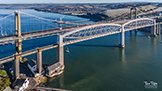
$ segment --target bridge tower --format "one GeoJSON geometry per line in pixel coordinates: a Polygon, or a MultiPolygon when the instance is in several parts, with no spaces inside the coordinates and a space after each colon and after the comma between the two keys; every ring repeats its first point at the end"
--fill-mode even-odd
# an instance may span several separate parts
{"type": "Polygon", "coordinates": [[[137,19],[137,6],[135,9],[135,19],[137,19]]]}
{"type": "MultiPolygon", "coordinates": [[[[132,19],[132,14],[133,16],[133,18],[134,16],[136,20],[137,18],[137,10],[138,12],[137,7],[133,8],[130,8],[130,19],[132,19]]],[[[136,35],[138,30],[136,28],[134,31],[136,35]]],[[[132,30],[130,30],[130,35],[132,32],[132,30]]],[[[137,25],[137,22],[136,23],[137,25]]]]}
{"type": "MultiPolygon", "coordinates": [[[[130,19],[132,19],[132,12],[133,8],[130,8],[130,19]]],[[[132,30],[130,30],[130,36],[132,34],[132,30]]],[[[120,36],[120,35],[119,34],[119,36],[120,36]]]]}
{"type": "Polygon", "coordinates": [[[37,63],[36,61],[37,66],[37,70],[40,75],[42,71],[42,49],[39,49],[38,47],[37,52],[37,63]]]}
{"type": "Polygon", "coordinates": [[[137,7],[133,8],[130,8],[130,18],[131,20],[133,15],[135,18],[136,20],[137,18],[137,7]],[[135,13],[135,14],[134,15],[134,13],[135,13]]]}
{"type": "Polygon", "coordinates": [[[132,19],[132,12],[133,8],[130,8],[130,19],[132,19]]]}
{"type": "Polygon", "coordinates": [[[64,49],[63,40],[63,36],[62,35],[58,35],[57,38],[57,45],[58,43],[57,52],[57,62],[58,62],[62,65],[60,66],[64,66],[64,49]]]}
{"type": "MultiPolygon", "coordinates": [[[[137,19],[137,7],[135,7],[135,19],[137,19]]],[[[135,29],[135,34],[137,34],[138,30],[139,29],[135,29]]],[[[137,20],[136,22],[136,27],[137,25],[137,20]]]]}
{"type": "Polygon", "coordinates": [[[125,46],[125,37],[124,26],[123,26],[120,28],[121,32],[119,34],[119,47],[124,48],[125,46]]]}
{"type": "MultiPolygon", "coordinates": [[[[20,16],[20,12],[16,11],[15,11],[15,34],[17,37],[21,37],[21,25],[20,16]]],[[[22,39],[18,39],[16,40],[15,41],[15,47],[16,49],[15,50],[16,54],[21,54],[22,52],[22,39]]],[[[22,57],[20,57],[20,61],[22,61],[22,57]]]]}
{"type": "MultiPolygon", "coordinates": [[[[21,57],[17,54],[21,54],[22,52],[22,39],[19,39],[15,40],[15,57],[13,65],[13,75],[14,79],[20,78],[19,77],[19,61],[22,61],[22,57],[21,57]]],[[[15,34],[17,37],[21,37],[21,29],[20,16],[20,12],[16,11],[15,12],[15,34]]]]}

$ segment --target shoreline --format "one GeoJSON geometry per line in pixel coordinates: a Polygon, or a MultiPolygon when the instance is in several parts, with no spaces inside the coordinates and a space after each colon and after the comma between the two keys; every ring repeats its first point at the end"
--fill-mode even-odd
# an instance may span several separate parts
{"type": "Polygon", "coordinates": [[[52,13],[60,14],[67,15],[74,16],[83,18],[88,19],[91,21],[96,22],[102,21],[112,18],[106,15],[97,13],[95,14],[79,15],[75,15],[62,13],[49,11],[47,10],[34,9],[32,10],[38,11],[52,13]]]}

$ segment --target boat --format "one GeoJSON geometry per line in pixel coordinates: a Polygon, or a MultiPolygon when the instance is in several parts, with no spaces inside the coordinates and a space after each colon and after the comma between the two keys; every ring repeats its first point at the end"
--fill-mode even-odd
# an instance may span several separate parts
{"type": "Polygon", "coordinates": [[[150,36],[147,37],[150,38],[150,36]]]}
{"type": "Polygon", "coordinates": [[[67,46],[66,53],[70,53],[69,49],[68,48],[67,46]]]}

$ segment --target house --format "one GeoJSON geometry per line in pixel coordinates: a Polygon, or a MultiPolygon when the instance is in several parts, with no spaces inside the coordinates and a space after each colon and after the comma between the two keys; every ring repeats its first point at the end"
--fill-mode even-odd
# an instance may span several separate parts
{"type": "Polygon", "coordinates": [[[19,91],[23,91],[28,87],[29,83],[29,79],[27,78],[25,79],[16,79],[14,83],[13,84],[14,89],[19,91]]]}
{"type": "Polygon", "coordinates": [[[35,73],[37,70],[37,68],[36,61],[32,59],[33,60],[28,61],[28,67],[31,71],[34,75],[35,73]]]}
{"type": "Polygon", "coordinates": [[[46,68],[46,76],[51,77],[56,76],[54,75],[58,75],[62,73],[64,68],[64,65],[62,65],[58,62],[56,63],[51,65],[46,68]]]}

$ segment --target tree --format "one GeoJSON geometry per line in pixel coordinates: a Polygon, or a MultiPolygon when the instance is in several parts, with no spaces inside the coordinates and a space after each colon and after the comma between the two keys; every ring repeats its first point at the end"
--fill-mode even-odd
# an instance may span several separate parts
{"type": "Polygon", "coordinates": [[[11,83],[9,78],[3,78],[2,81],[2,85],[0,85],[0,91],[1,91],[10,85],[11,83]]]}

